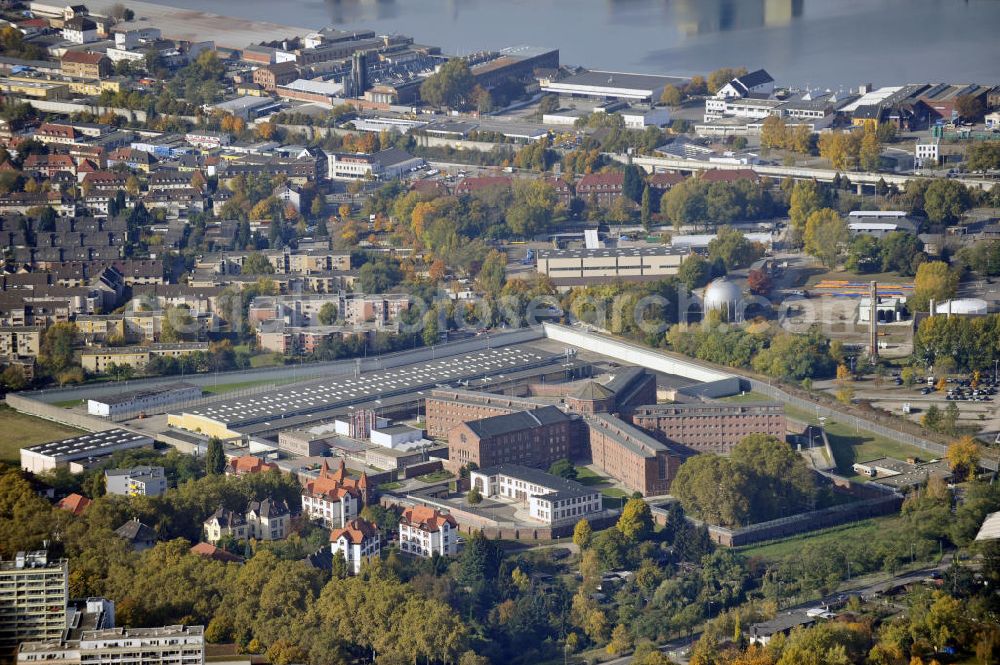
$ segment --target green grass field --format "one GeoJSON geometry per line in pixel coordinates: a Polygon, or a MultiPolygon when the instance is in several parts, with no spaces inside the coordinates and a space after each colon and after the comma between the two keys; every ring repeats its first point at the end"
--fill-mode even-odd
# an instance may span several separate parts
{"type": "Polygon", "coordinates": [[[762,544],[746,546],[736,550],[748,557],[758,557],[768,560],[778,560],[797,556],[803,546],[807,544],[818,544],[831,543],[843,540],[872,540],[877,539],[879,533],[889,524],[899,518],[894,516],[889,516],[865,520],[858,522],[795,536],[762,544]]]}
{"type": "Polygon", "coordinates": [[[85,404],[84,400],[80,399],[74,399],[72,400],[67,400],[57,401],[52,403],[53,405],[68,409],[76,407],[76,406],[85,404]]]}
{"type": "Polygon", "coordinates": [[[0,439],[0,461],[18,464],[20,460],[19,450],[23,447],[70,437],[82,434],[80,430],[17,412],[6,405],[0,405],[0,429],[4,434],[0,439]]]}
{"type": "Polygon", "coordinates": [[[442,470],[437,471],[417,477],[418,481],[426,483],[434,483],[449,480],[455,477],[452,473],[442,469],[442,470]]]}

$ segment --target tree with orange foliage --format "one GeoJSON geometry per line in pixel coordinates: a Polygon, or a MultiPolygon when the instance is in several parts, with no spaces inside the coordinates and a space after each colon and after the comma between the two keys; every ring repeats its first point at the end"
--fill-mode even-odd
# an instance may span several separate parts
{"type": "Polygon", "coordinates": [[[434,260],[429,269],[429,278],[436,283],[441,281],[445,276],[447,269],[445,262],[440,259],[434,260]]]}

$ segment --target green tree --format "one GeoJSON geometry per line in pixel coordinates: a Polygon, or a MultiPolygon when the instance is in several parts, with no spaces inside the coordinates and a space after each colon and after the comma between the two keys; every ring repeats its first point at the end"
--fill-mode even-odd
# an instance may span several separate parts
{"type": "Polygon", "coordinates": [[[361,266],[358,272],[358,285],[362,293],[371,294],[385,293],[402,281],[402,274],[396,262],[376,259],[367,262],[361,266]]]}
{"type": "Polygon", "coordinates": [[[57,322],[46,329],[42,336],[39,352],[39,361],[53,374],[68,369],[73,363],[73,349],[77,335],[77,329],[74,323],[57,322]]]}
{"type": "Polygon", "coordinates": [[[431,346],[437,344],[439,339],[440,333],[438,321],[438,314],[436,309],[431,308],[424,314],[423,323],[422,338],[425,346],[431,346]]]}
{"type": "Polygon", "coordinates": [[[476,487],[472,487],[466,495],[466,499],[469,504],[474,505],[481,503],[483,498],[481,493],[476,487]]]}
{"type": "Polygon", "coordinates": [[[266,256],[258,252],[254,252],[246,256],[241,267],[242,274],[251,275],[261,275],[274,274],[274,267],[270,262],[266,256]]]}
{"type": "Polygon", "coordinates": [[[692,254],[684,259],[678,271],[677,279],[689,289],[699,288],[707,284],[711,277],[711,268],[708,262],[702,257],[696,254],[692,254]]]}
{"type": "Polygon", "coordinates": [[[0,382],[9,391],[19,391],[24,389],[28,383],[23,369],[18,365],[8,365],[0,375],[0,382]]]}
{"type": "Polygon", "coordinates": [[[921,417],[921,423],[923,427],[933,431],[938,431],[940,427],[942,416],[939,407],[933,403],[921,417]]]}
{"type": "Polygon", "coordinates": [[[331,325],[336,322],[338,315],[337,306],[332,302],[326,302],[321,307],[318,313],[318,319],[321,325],[331,325]]]}
{"type": "Polygon", "coordinates": [[[1000,169],[1000,140],[994,140],[977,143],[969,146],[966,153],[966,166],[971,171],[978,171],[995,170],[1000,169]]]}
{"type": "Polygon", "coordinates": [[[222,474],[226,466],[226,460],[222,443],[219,438],[214,436],[209,439],[206,450],[205,463],[206,473],[210,475],[217,475],[222,474]]]}
{"type": "Polygon", "coordinates": [[[749,240],[737,229],[727,226],[721,226],[718,231],[715,238],[711,240],[708,246],[709,258],[713,260],[718,259],[722,261],[728,271],[747,267],[762,256],[764,250],[762,246],[749,240]]]}
{"type": "Polygon", "coordinates": [[[645,181],[642,170],[637,166],[633,164],[629,164],[624,168],[622,193],[635,204],[640,202],[645,185],[645,181]]]}
{"type": "Polygon", "coordinates": [[[845,263],[846,270],[860,274],[878,271],[881,267],[881,249],[879,240],[872,236],[865,234],[859,234],[847,245],[847,257],[845,263]]]}
{"type": "Polygon", "coordinates": [[[625,505],[617,524],[618,528],[626,538],[634,542],[643,541],[652,531],[652,516],[650,506],[641,498],[631,498],[625,505]]]}
{"type": "Polygon", "coordinates": [[[924,193],[924,209],[929,219],[934,223],[953,224],[959,221],[964,213],[972,206],[971,197],[967,188],[961,183],[954,180],[939,178],[931,182],[924,193]]]}
{"type": "Polygon", "coordinates": [[[507,257],[505,253],[495,250],[491,250],[484,261],[477,278],[477,285],[482,291],[495,297],[499,296],[506,282],[506,269],[507,257]]]}
{"type": "Polygon", "coordinates": [[[647,184],[643,189],[640,207],[640,222],[643,228],[647,232],[649,232],[651,227],[651,206],[650,189],[647,184]]]}
{"type": "Polygon", "coordinates": [[[882,272],[895,271],[905,276],[915,275],[918,267],[927,257],[923,251],[924,247],[923,243],[919,238],[912,234],[900,231],[895,231],[886,235],[879,241],[881,266],[882,272]]]}
{"type": "Polygon", "coordinates": [[[578,476],[576,468],[569,459],[560,459],[552,463],[548,470],[550,474],[571,480],[576,480],[578,476]]]}
{"type": "Polygon", "coordinates": [[[423,101],[435,106],[445,106],[453,108],[461,108],[468,104],[475,83],[467,62],[462,58],[451,58],[437,72],[426,79],[421,85],[420,94],[423,101]]]}
{"type": "Polygon", "coordinates": [[[513,201],[507,209],[505,215],[506,223],[515,235],[529,238],[546,230],[550,226],[557,201],[555,191],[551,184],[538,179],[528,180],[520,179],[515,182],[513,189],[513,201]]]}
{"type": "Polygon", "coordinates": [[[804,236],[805,248],[806,252],[820,259],[827,268],[835,268],[842,245],[847,242],[849,236],[846,222],[836,210],[826,208],[811,213],[807,219],[804,236]]]}

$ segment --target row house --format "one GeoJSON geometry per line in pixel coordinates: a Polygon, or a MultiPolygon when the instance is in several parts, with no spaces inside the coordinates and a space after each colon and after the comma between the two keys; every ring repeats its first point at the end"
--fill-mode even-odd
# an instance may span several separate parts
{"type": "Polygon", "coordinates": [[[193,189],[192,184],[192,176],[190,173],[171,170],[159,170],[151,175],[148,180],[148,187],[149,191],[173,190],[186,190],[193,189]]]}
{"type": "Polygon", "coordinates": [[[106,191],[115,194],[118,190],[125,190],[128,179],[128,174],[119,172],[105,171],[98,171],[85,174],[83,178],[82,183],[84,190],[95,191],[106,191]]]}
{"type": "Polygon", "coordinates": [[[347,473],[344,461],[340,460],[337,470],[332,472],[325,460],[317,477],[306,481],[302,493],[302,512],[311,519],[321,521],[326,528],[340,528],[358,516],[362,507],[372,498],[367,475],[364,471],[358,479],[351,478],[347,473]]]}
{"type": "Polygon", "coordinates": [[[169,217],[186,217],[193,212],[206,212],[205,197],[199,190],[189,187],[185,189],[176,189],[152,191],[145,195],[143,202],[146,208],[151,210],[159,208],[164,209],[169,217]]]}
{"type": "Polygon", "coordinates": [[[435,508],[424,506],[414,506],[404,510],[399,523],[399,539],[400,549],[403,553],[425,558],[429,558],[435,554],[442,556],[452,556],[457,554],[458,538],[458,524],[453,516],[442,512],[435,508]]]}
{"type": "Polygon", "coordinates": [[[58,216],[67,217],[76,216],[77,210],[76,201],[60,192],[52,191],[48,192],[12,192],[0,198],[0,214],[19,213],[23,215],[28,213],[32,208],[45,207],[52,207],[58,216]]]}
{"type": "Polygon", "coordinates": [[[24,161],[22,169],[25,173],[48,178],[59,172],[67,172],[71,174],[75,177],[76,173],[76,164],[70,155],[60,154],[48,154],[44,155],[33,153],[28,156],[24,161]]]}
{"type": "Polygon", "coordinates": [[[149,153],[138,150],[128,147],[118,147],[111,152],[107,158],[107,165],[109,169],[119,165],[128,167],[129,169],[143,172],[148,174],[158,162],[157,158],[149,153]]]}

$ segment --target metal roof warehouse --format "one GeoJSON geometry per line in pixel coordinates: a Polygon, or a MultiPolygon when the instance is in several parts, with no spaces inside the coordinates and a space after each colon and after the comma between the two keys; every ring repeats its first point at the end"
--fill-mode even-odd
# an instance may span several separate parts
{"type": "Polygon", "coordinates": [[[228,438],[246,432],[274,429],[271,424],[278,420],[283,428],[330,415],[333,410],[398,396],[409,396],[419,390],[558,363],[564,357],[516,347],[505,347],[498,349],[488,349],[464,355],[353,376],[319,379],[251,396],[223,401],[169,416],[168,423],[173,426],[228,438]]]}

